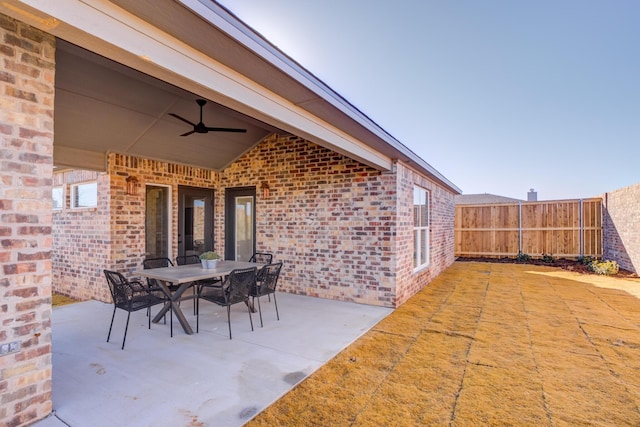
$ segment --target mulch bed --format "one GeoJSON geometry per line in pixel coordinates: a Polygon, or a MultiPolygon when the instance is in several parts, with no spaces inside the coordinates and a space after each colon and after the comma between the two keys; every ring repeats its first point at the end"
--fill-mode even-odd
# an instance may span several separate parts
{"type": "MultiPolygon", "coordinates": [[[[468,257],[459,257],[456,261],[467,262],[480,262],[499,263],[522,264],[527,264],[543,266],[555,267],[578,273],[587,274],[596,274],[589,269],[587,265],[578,262],[580,261],[563,258],[554,259],[554,262],[547,262],[541,259],[532,259],[526,262],[520,261],[514,258],[498,258],[480,257],[476,258],[468,257]]],[[[631,278],[638,278],[638,275],[627,270],[619,269],[619,273],[608,277],[631,278]]]]}

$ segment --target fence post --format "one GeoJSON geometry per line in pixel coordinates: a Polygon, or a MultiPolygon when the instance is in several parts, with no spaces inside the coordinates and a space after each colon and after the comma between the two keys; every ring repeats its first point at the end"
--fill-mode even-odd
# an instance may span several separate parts
{"type": "Polygon", "coordinates": [[[580,226],[579,224],[580,230],[580,258],[584,257],[584,231],[583,210],[583,200],[581,197],[579,200],[579,205],[580,209],[579,216],[580,226]]]}
{"type": "Polygon", "coordinates": [[[519,208],[518,213],[519,213],[518,224],[519,241],[518,254],[519,254],[523,253],[522,249],[522,202],[520,201],[519,200],[518,205],[519,208]]]}

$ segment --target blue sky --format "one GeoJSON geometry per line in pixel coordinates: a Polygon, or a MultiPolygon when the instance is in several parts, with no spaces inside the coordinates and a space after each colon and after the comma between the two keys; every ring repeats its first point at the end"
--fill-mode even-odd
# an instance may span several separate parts
{"type": "Polygon", "coordinates": [[[524,199],[529,188],[535,188],[540,200],[592,197],[640,182],[640,1],[544,0],[527,2],[507,0],[400,0],[393,2],[374,0],[219,0],[223,5],[298,62],[452,181],[466,194],[489,193],[524,199]]]}

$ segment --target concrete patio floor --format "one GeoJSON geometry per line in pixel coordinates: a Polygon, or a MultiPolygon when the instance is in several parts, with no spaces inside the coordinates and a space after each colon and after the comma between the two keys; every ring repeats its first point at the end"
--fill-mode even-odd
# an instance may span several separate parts
{"type": "MultiPolygon", "coordinates": [[[[52,318],[53,350],[53,414],[34,425],[38,427],[133,426],[240,426],[277,399],[389,314],[392,309],[278,293],[279,322],[276,317],[273,301],[261,300],[265,327],[261,328],[258,313],[253,315],[255,332],[251,330],[246,307],[240,304],[233,307],[231,316],[233,340],[229,340],[225,309],[206,302],[201,303],[200,333],[187,336],[174,318],[174,337],[170,337],[169,323],[152,324],[148,331],[145,311],[132,313],[125,349],[121,350],[126,313],[118,309],[110,342],[106,341],[113,305],[93,301],[83,302],[54,308],[52,318]]],[[[183,311],[195,330],[195,320],[191,301],[184,301],[183,311]]]]}

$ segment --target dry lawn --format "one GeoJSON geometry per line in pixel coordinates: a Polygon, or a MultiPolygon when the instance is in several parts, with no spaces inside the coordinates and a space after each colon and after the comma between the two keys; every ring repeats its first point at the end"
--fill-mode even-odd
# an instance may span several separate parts
{"type": "Polygon", "coordinates": [[[249,422],[247,426],[407,426],[430,425],[640,426],[640,279],[617,279],[578,274],[547,267],[525,265],[457,262],[422,291],[299,385],[249,422]]]}
{"type": "Polygon", "coordinates": [[[57,307],[78,302],[79,301],[75,299],[61,294],[55,293],[53,293],[52,298],[52,305],[53,307],[57,307]]]}

